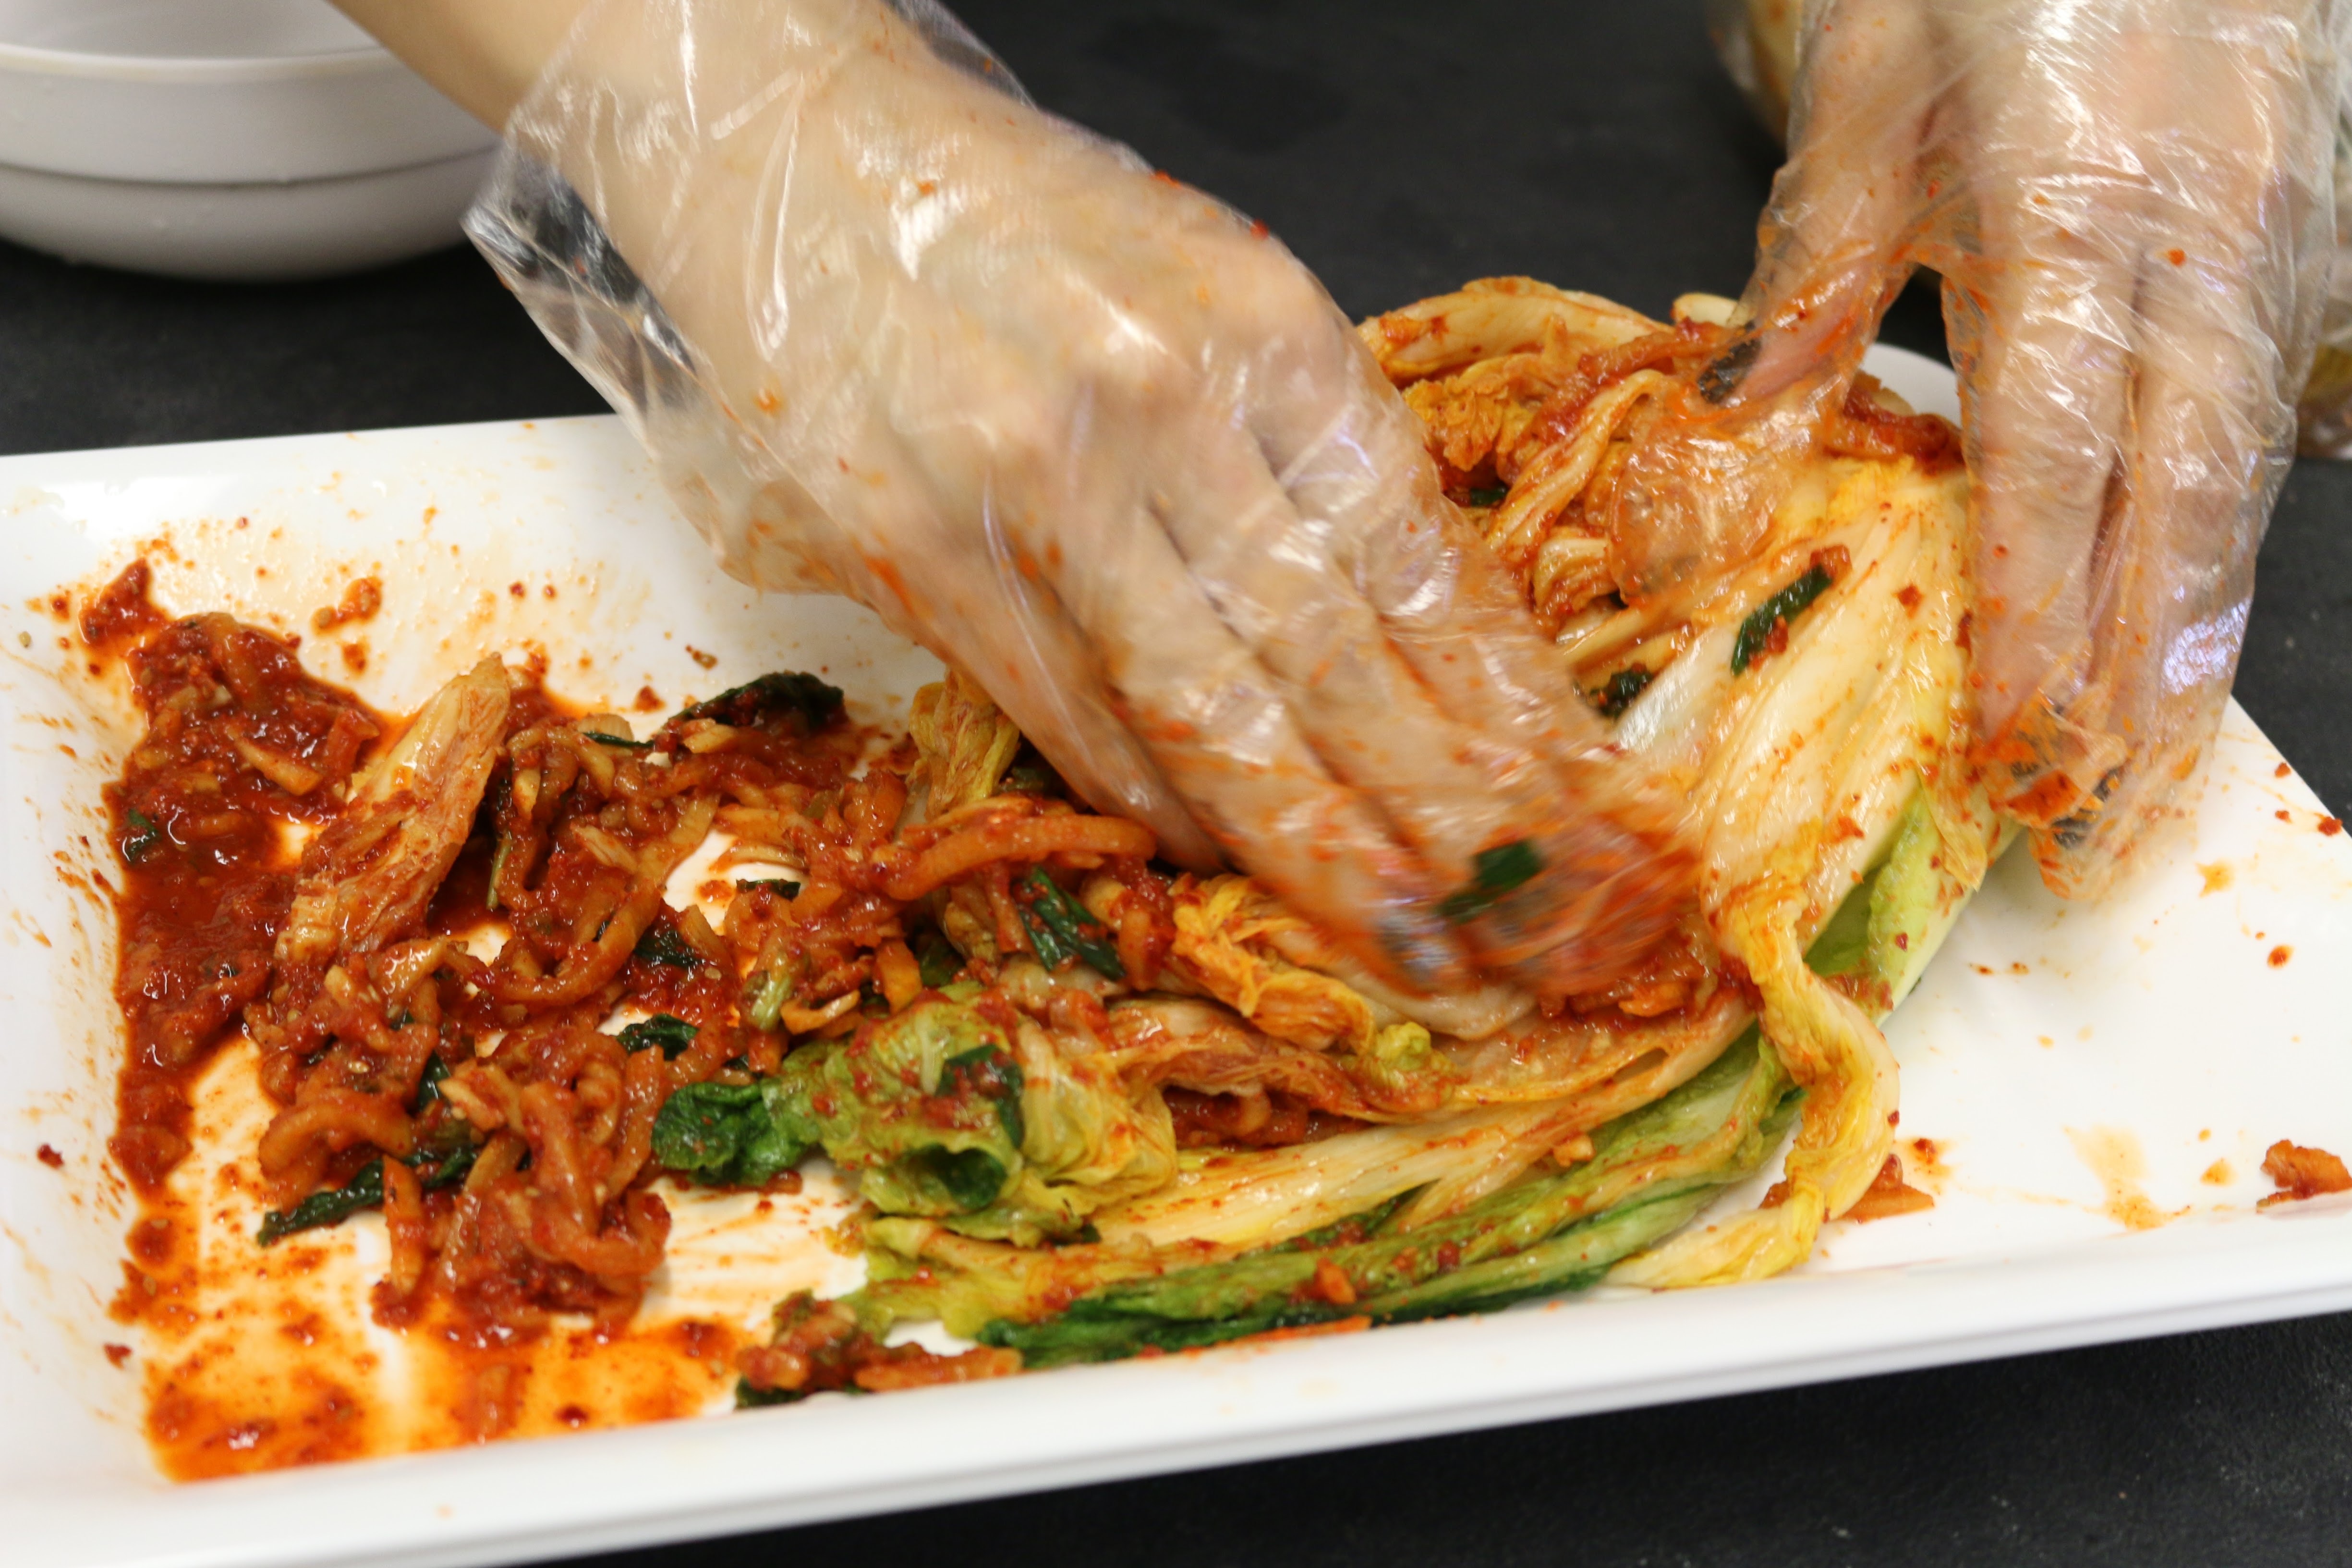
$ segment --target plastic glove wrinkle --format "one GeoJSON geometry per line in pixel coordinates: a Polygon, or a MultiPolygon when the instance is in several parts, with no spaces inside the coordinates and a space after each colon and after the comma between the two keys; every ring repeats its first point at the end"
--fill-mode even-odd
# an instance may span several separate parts
{"type": "Polygon", "coordinates": [[[1465,984],[1481,931],[1451,931],[1433,911],[1486,848],[1523,840],[1550,845],[1558,863],[1527,889],[1504,963],[1549,964],[1541,945],[1592,913],[1594,880],[1631,892],[1634,932],[1672,893],[1655,874],[1624,880],[1651,842],[1618,818],[1628,786],[1562,716],[1582,709],[1522,610],[1459,559],[1470,543],[1422,452],[1409,415],[1320,288],[1276,243],[1207,198],[1146,174],[1134,155],[1029,110],[973,41],[932,7],[833,0],[607,0],[592,5],[509,127],[510,151],[474,226],[510,281],[643,436],[679,501],[732,571],[760,584],[844,591],[977,677],[1089,802],[1150,822],[1170,857],[1198,866],[1237,853],[1276,891],[1411,985],[1465,984]],[[583,251],[634,258],[609,280],[571,273],[583,251]],[[1612,848],[1591,871],[1570,850],[1591,838],[1612,848]],[[569,232],[532,237],[557,207],[569,232]]]}
{"type": "MultiPolygon", "coordinates": [[[[2337,164],[2330,153],[2343,115],[2347,8],[2333,0],[2126,0],[2093,6],[2043,0],[1832,0],[1798,39],[1789,163],[1778,180],[1747,305],[1766,339],[1735,407],[1763,398],[1802,415],[1807,363],[1841,395],[1875,320],[1869,280],[1897,284],[1915,263],[1941,271],[1977,499],[1979,716],[2000,795],[2032,824],[2045,879],[2063,892],[2094,893],[2168,819],[2219,721],[2252,587],[2252,563],[2294,438],[2295,408],[2336,275],[2337,164]]],[[[1678,542],[1736,545],[1738,532],[1664,484],[1651,497],[1678,542]]],[[[1774,439],[1762,433],[1743,450],[1709,450],[1769,479],[1774,439]]],[[[1762,91],[1775,43],[1757,37],[1738,56],[1762,91]]]]}

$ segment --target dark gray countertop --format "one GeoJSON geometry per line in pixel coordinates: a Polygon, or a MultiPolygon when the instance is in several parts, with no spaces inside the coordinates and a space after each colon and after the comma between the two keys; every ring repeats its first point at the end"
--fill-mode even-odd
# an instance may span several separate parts
{"type": "MultiPolygon", "coordinates": [[[[2140,1564],[2336,1562],[2352,1553],[2352,1315],[1629,1413],[630,1554],[638,1568],[706,1568],[782,1560],[991,1565],[1339,1564],[2033,1563],[2140,1564]]],[[[961,10],[1047,105],[1105,132],[1273,226],[1359,316],[1490,274],[1528,273],[1660,313],[1684,289],[1738,292],[1750,256],[1753,220],[1778,157],[1707,56],[1695,0],[1641,5],[1222,0],[975,0],[961,10]]],[[[69,268],[0,246],[0,453],[586,412],[600,406],[469,252],[455,251],[355,279],[268,289],[188,286],[69,268]]],[[[2339,728],[2352,678],[2352,465],[2297,467],[2267,541],[2238,695],[2336,811],[2352,805],[2352,742],[2339,728]]],[[[1908,347],[1940,352],[1932,300],[1906,297],[1885,334],[1908,347]]]]}

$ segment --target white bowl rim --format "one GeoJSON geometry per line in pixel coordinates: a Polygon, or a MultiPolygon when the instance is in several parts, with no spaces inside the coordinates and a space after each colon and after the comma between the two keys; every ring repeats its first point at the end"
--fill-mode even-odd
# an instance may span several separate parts
{"type": "Polygon", "coordinates": [[[373,70],[406,68],[391,51],[378,45],[310,55],[187,58],[128,56],[49,48],[0,42],[0,71],[15,70],[45,75],[159,83],[228,83],[352,75],[373,70]]]}

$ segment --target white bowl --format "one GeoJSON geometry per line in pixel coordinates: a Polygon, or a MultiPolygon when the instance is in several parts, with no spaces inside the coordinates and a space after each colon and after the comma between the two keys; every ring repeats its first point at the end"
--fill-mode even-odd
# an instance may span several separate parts
{"type": "Polygon", "coordinates": [[[498,140],[320,0],[0,0],[0,236],[76,259],[178,276],[263,280],[320,275],[386,263],[456,242],[461,214],[486,170],[498,140]]]}

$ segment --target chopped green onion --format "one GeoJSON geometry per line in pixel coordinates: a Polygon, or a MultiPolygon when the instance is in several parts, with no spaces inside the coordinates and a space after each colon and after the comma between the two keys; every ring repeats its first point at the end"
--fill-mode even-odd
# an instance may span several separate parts
{"type": "Polygon", "coordinates": [[[656,925],[648,928],[635,946],[634,954],[638,960],[650,964],[688,970],[701,967],[704,962],[700,954],[685,941],[672,925],[656,925]]]}
{"type": "Polygon", "coordinates": [[[163,835],[154,821],[136,807],[128,807],[125,814],[127,826],[132,830],[122,841],[121,850],[126,863],[136,866],[163,839],[163,835]]]}
{"type": "Polygon", "coordinates": [[[1655,679],[1654,673],[1643,666],[1637,664],[1612,673],[1596,694],[1597,705],[1602,716],[1612,719],[1619,718],[1632,703],[1655,679]]]}
{"type": "Polygon", "coordinates": [[[493,912],[499,909],[498,885],[513,841],[506,833],[499,832],[486,889],[484,909],[493,912]]]}
{"type": "MultiPolygon", "coordinates": [[[[312,1194],[288,1211],[268,1210],[257,1235],[257,1245],[267,1247],[303,1230],[331,1226],[365,1209],[382,1207],[385,1195],[383,1157],[380,1155],[361,1167],[345,1185],[312,1194]]],[[[423,1191],[439,1191],[461,1183],[472,1169],[479,1151],[468,1142],[446,1150],[421,1150],[405,1162],[417,1171],[423,1191]]]]}
{"type": "Polygon", "coordinates": [[[472,1170],[478,1153],[478,1147],[468,1142],[446,1152],[428,1168],[424,1162],[427,1156],[422,1153],[410,1163],[419,1171],[421,1188],[426,1192],[439,1191],[460,1184],[472,1170]]]}
{"type": "Polygon", "coordinates": [[[1751,335],[1738,342],[1701,371],[1696,383],[1699,393],[1707,403],[1719,405],[1725,402],[1737,388],[1758,356],[1761,344],[1760,337],[1751,335]]]}
{"type": "Polygon", "coordinates": [[[1477,917],[1493,905],[1500,896],[1526,883],[1543,869],[1543,859],[1533,845],[1525,840],[1517,840],[1480,851],[1474,857],[1472,883],[1440,900],[1437,911],[1448,921],[1460,925],[1477,917]]]}
{"type": "Polygon", "coordinates": [[[427,1057],[421,1073],[412,1110],[418,1113],[442,1099],[439,1084],[449,1076],[451,1070],[446,1062],[436,1052],[427,1057]]]}
{"type": "Polygon", "coordinates": [[[383,1158],[379,1156],[364,1164],[343,1186],[314,1193],[289,1210],[267,1212],[257,1236],[257,1244],[267,1247],[302,1230],[333,1226],[362,1209],[382,1206],[384,1195],[383,1158]]]}
{"type": "MultiPolygon", "coordinates": [[[[760,1389],[739,1376],[736,1386],[735,1404],[736,1409],[752,1409],[796,1403],[806,1395],[803,1390],[780,1388],[774,1389],[760,1389]]],[[[853,1383],[845,1392],[863,1393],[853,1383]]]]}
{"type": "Polygon", "coordinates": [[[666,1059],[675,1060],[692,1045],[698,1033],[697,1026],[668,1014],[656,1014],[649,1018],[625,1026],[617,1036],[626,1051],[632,1053],[649,1048],[658,1048],[666,1059]]]}
{"type": "Polygon", "coordinates": [[[844,693],[813,675],[793,672],[767,674],[683,710],[672,722],[708,719],[737,727],[749,727],[775,713],[795,716],[807,731],[814,732],[843,715],[844,693]]]}
{"type": "Polygon", "coordinates": [[[951,983],[964,967],[965,959],[943,935],[936,930],[926,929],[918,934],[912,945],[923,985],[935,990],[951,983]]]}
{"type": "Polygon", "coordinates": [[[1055,780],[1055,775],[1044,767],[1027,763],[1018,763],[1007,769],[1000,783],[997,794],[1014,794],[1045,795],[1052,793],[1055,780]]]}
{"type": "Polygon", "coordinates": [[[772,1031],[779,1023],[781,1013],[793,994],[793,985],[785,976],[776,972],[762,972],[755,977],[757,984],[752,1002],[747,1012],[746,1020],[753,1028],[772,1031]]]}
{"type": "Polygon", "coordinates": [[[1742,622],[1731,657],[1731,669],[1736,674],[1743,673],[1768,650],[1776,626],[1794,618],[1832,585],[1835,580],[1829,564],[1818,554],[1806,572],[1769,597],[1742,622]]]}
{"type": "Polygon", "coordinates": [[[1049,970],[1059,968],[1064,959],[1076,956],[1109,980],[1124,980],[1127,973],[1113,944],[1104,941],[1104,928],[1047,875],[1042,867],[1034,867],[1022,882],[1034,896],[1030,901],[1019,902],[1019,910],[1039,959],[1049,970]]]}

